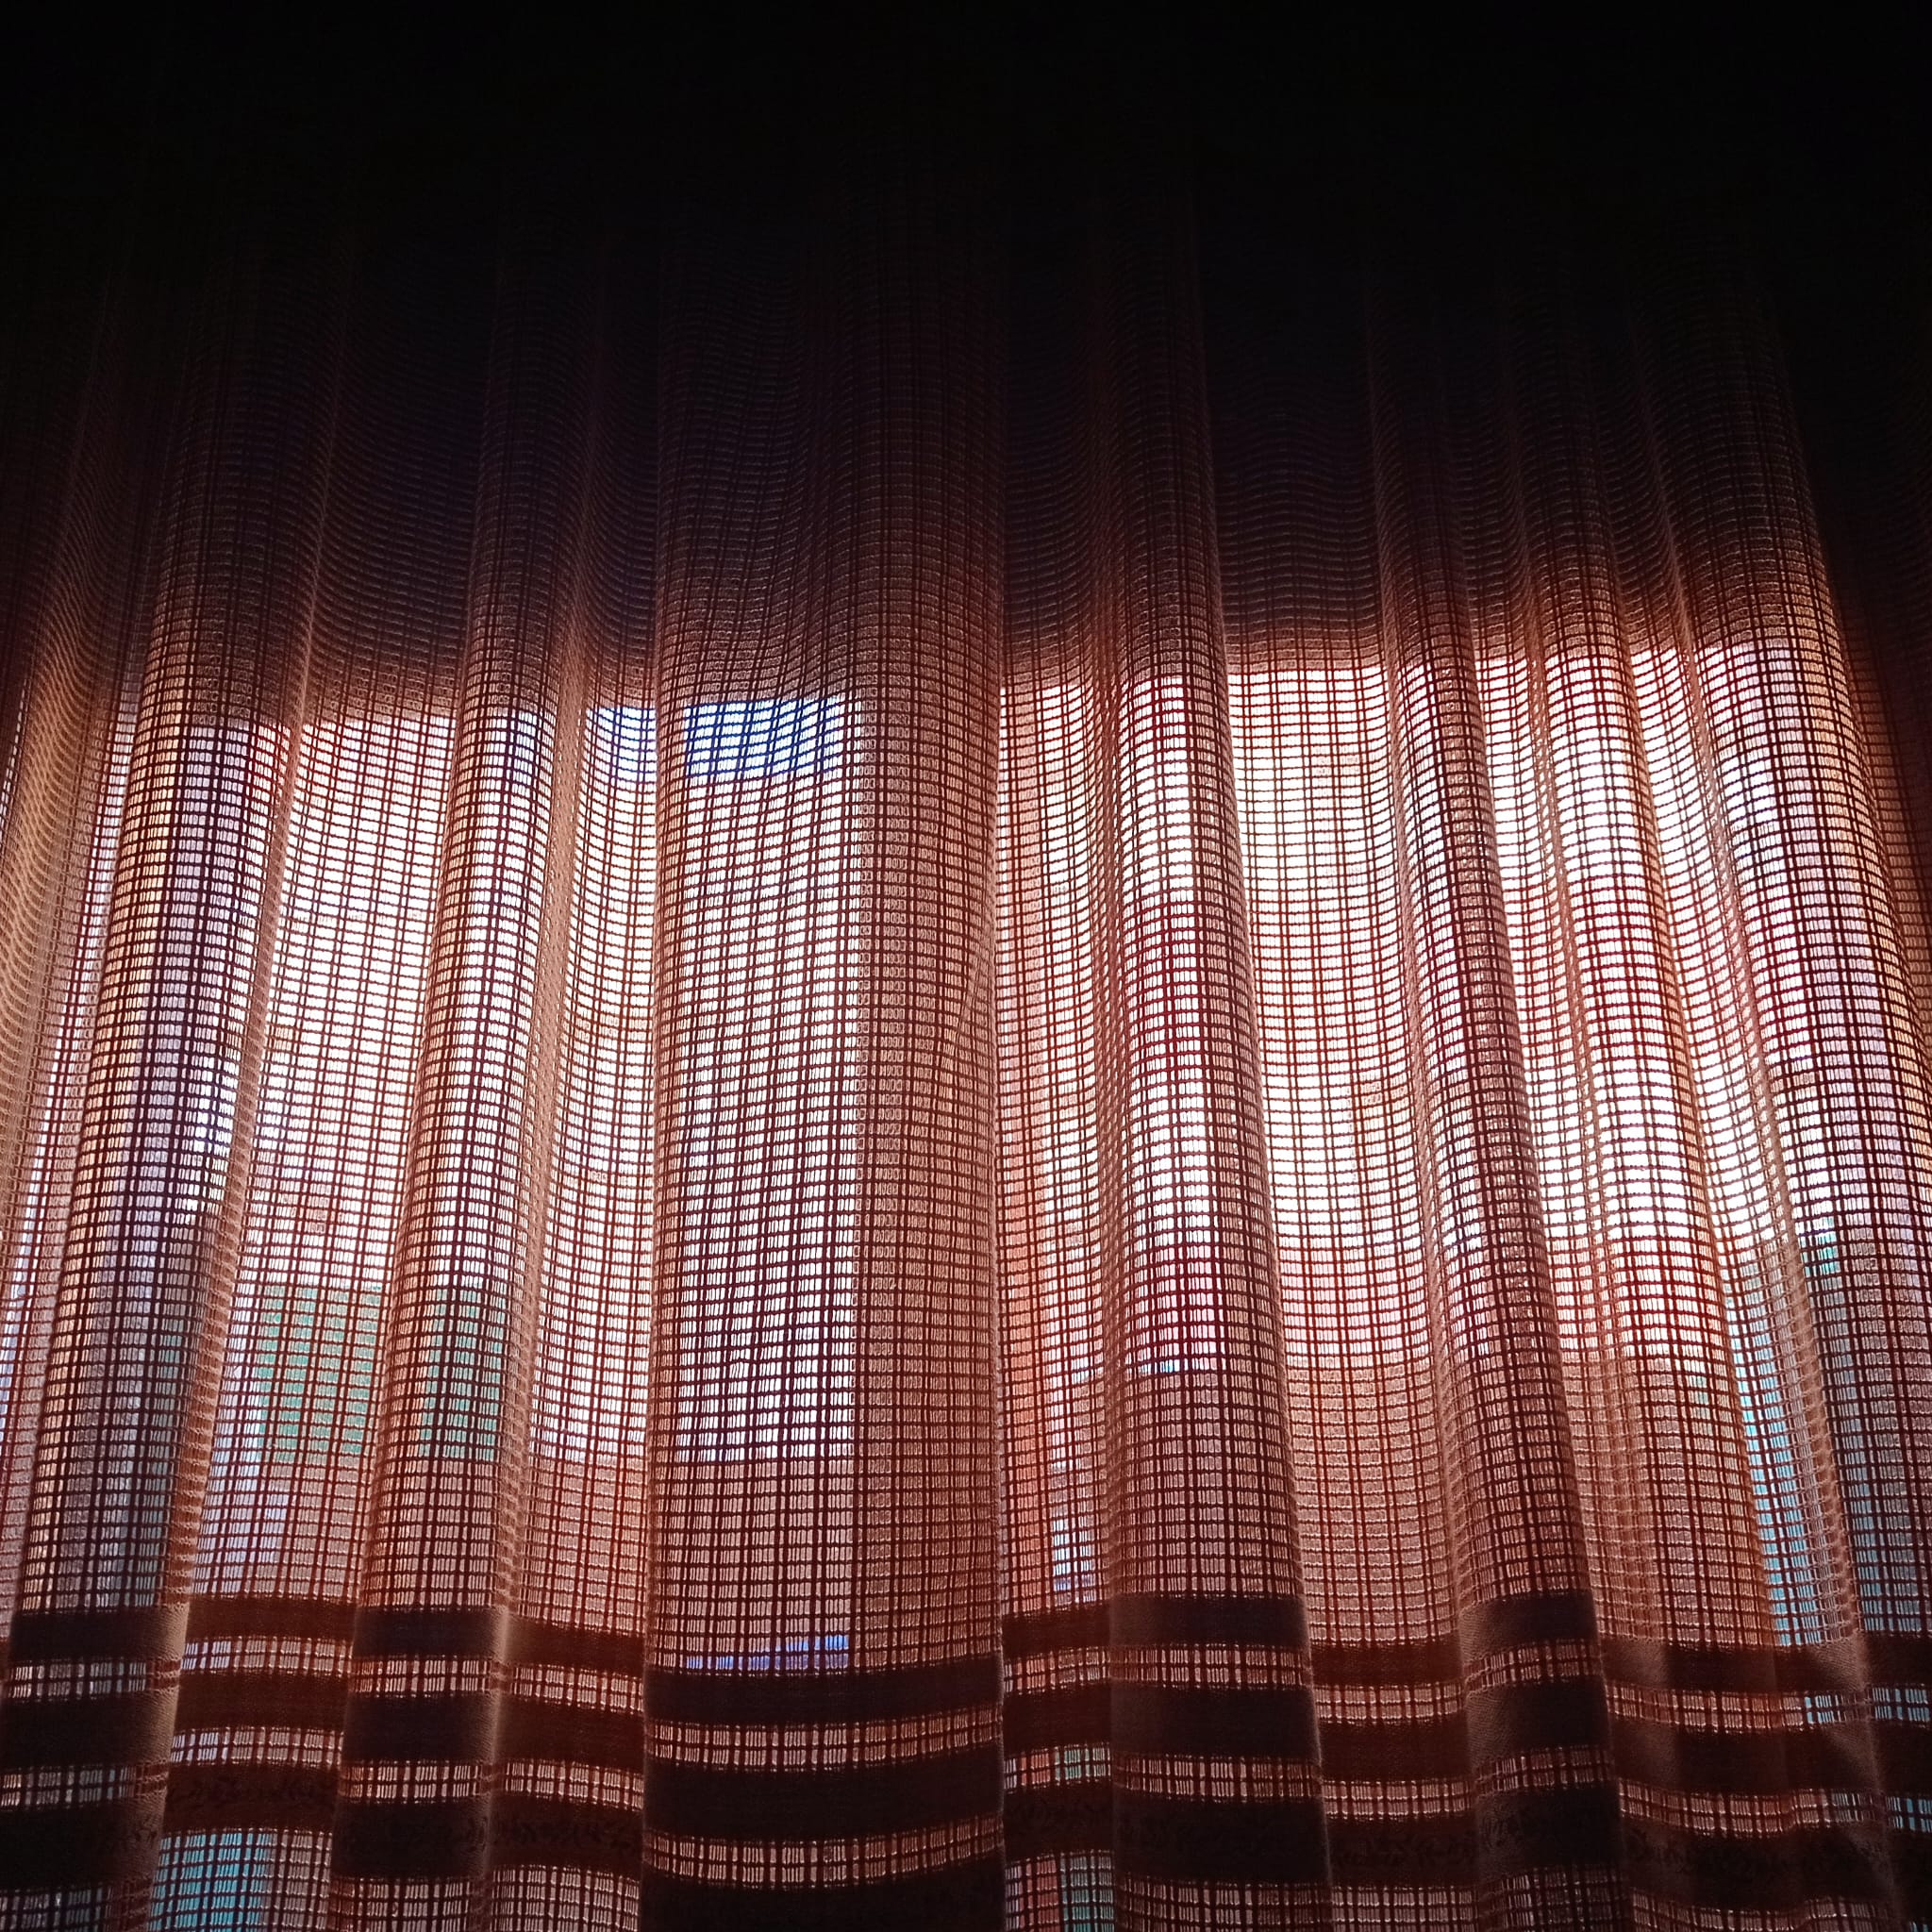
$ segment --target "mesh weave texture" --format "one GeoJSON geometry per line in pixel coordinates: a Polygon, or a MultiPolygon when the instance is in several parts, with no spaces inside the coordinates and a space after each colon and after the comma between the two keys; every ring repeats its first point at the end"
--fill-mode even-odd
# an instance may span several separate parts
{"type": "Polygon", "coordinates": [[[808,224],[710,217],[630,254],[521,232],[479,283],[335,252],[239,250],[188,297],[119,291],[7,365],[0,602],[11,660],[0,771],[0,1927],[1876,1927],[1932,1921],[1932,954],[1878,689],[1841,625],[1774,350],[1753,304],[1720,274],[1608,308],[1550,277],[1453,317],[1393,276],[1274,326],[1203,299],[1186,205],[1149,188],[1023,225],[932,182],[849,195],[808,224]]]}

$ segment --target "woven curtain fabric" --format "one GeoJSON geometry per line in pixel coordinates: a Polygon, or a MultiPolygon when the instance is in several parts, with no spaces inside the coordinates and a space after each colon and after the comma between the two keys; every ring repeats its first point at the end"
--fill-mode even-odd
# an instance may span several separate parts
{"type": "Polygon", "coordinates": [[[809,223],[710,213],[632,248],[521,226],[485,275],[342,247],[235,250],[186,291],[115,287],[15,344],[5,374],[0,1408],[0,1927],[521,1928],[1890,1927],[1932,1920],[1932,963],[1909,822],[1873,676],[1846,642],[1770,332],[1725,273],[1609,304],[1551,274],[1458,308],[1391,275],[1273,304],[1203,278],[1187,205],[1150,190],[1022,221],[938,186],[845,198],[809,223]]]}

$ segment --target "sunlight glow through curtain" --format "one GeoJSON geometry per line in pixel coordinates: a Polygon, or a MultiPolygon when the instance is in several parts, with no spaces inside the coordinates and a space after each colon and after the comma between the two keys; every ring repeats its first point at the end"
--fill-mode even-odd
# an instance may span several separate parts
{"type": "Polygon", "coordinates": [[[1751,300],[1721,272],[1624,305],[1543,290],[1448,315],[1394,281],[1281,326],[1205,300],[1184,205],[1150,194],[1015,241],[974,201],[923,188],[851,201],[819,228],[700,223],[647,268],[516,238],[461,321],[432,270],[244,251],[188,301],[124,291],[7,365],[4,558],[16,683],[0,824],[0,1926],[410,1927],[1859,1927],[1932,1924],[1932,954],[1874,694],[1841,629],[1774,351],[1751,300]]]}

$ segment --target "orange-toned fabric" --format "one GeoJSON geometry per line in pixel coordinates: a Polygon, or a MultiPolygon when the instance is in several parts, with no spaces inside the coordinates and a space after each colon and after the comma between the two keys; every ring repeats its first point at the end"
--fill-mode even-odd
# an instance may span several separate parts
{"type": "Polygon", "coordinates": [[[1294,322],[1204,298],[1184,208],[1152,193],[1014,221],[935,189],[854,198],[817,223],[688,222],[633,258],[529,232],[474,287],[440,266],[239,251],[189,299],[125,287],[8,364],[0,925],[0,1599],[10,1618],[0,1715],[0,1926],[348,1927],[1894,1927],[1932,1918],[1932,952],[1875,687],[1846,645],[1774,354],[1757,310],[1720,275],[1629,304],[1539,286],[1453,314],[1391,278],[1294,322]]]}

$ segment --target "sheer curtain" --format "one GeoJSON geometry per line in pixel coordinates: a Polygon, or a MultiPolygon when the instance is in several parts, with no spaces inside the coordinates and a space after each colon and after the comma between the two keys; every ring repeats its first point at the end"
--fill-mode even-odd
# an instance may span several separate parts
{"type": "Polygon", "coordinates": [[[1399,280],[1204,301],[1187,204],[1152,191],[1013,216],[932,185],[845,198],[807,222],[707,212],[635,247],[525,223],[487,275],[368,249],[236,249],[186,295],[116,288],[19,344],[6,373],[5,609],[11,652],[0,862],[0,1165],[8,1239],[0,1345],[0,1924],[25,1926],[1879,1927],[1932,1921],[1932,1155],[1926,924],[1877,701],[1842,636],[1774,349],[1755,307],[1722,273],[1614,304],[1551,275],[1451,308],[1399,280]]]}

